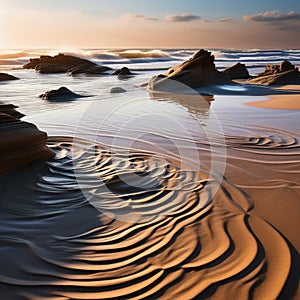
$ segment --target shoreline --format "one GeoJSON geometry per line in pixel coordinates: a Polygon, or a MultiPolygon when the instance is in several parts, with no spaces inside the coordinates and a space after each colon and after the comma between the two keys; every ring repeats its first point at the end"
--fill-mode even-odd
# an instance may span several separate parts
{"type": "Polygon", "coordinates": [[[245,103],[245,105],[263,108],[278,110],[300,110],[300,85],[287,85],[282,87],[278,88],[278,90],[283,91],[292,92],[290,91],[297,92],[299,93],[297,94],[288,94],[272,95],[268,95],[266,100],[254,101],[249,102],[245,103]]]}
{"type": "Polygon", "coordinates": [[[271,95],[267,97],[270,99],[259,101],[253,101],[245,103],[245,105],[250,106],[252,106],[260,108],[272,109],[277,110],[300,110],[300,94],[296,94],[298,95],[271,95]]]}

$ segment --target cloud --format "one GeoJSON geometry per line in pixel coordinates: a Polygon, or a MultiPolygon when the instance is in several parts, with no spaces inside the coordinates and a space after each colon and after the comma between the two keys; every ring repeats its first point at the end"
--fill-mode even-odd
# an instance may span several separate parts
{"type": "Polygon", "coordinates": [[[140,14],[136,14],[133,13],[125,15],[130,18],[144,18],[144,15],[140,14]]]}
{"type": "Polygon", "coordinates": [[[229,18],[222,18],[218,20],[219,22],[224,23],[230,23],[234,22],[234,20],[229,18]]]}
{"type": "Polygon", "coordinates": [[[168,22],[189,22],[193,21],[198,20],[201,18],[200,16],[186,13],[182,14],[172,15],[167,15],[165,16],[165,20],[168,22]]]}
{"type": "Polygon", "coordinates": [[[129,21],[143,20],[152,21],[159,21],[159,19],[154,17],[149,17],[141,14],[129,13],[131,14],[127,14],[121,17],[129,21]]]}
{"type": "Polygon", "coordinates": [[[278,11],[274,10],[272,11],[268,11],[263,13],[251,15],[247,15],[243,17],[243,20],[246,21],[262,22],[267,23],[282,22],[286,22],[291,21],[300,20],[300,14],[296,12],[292,11],[291,11],[287,13],[281,13],[278,11]]]}
{"type": "Polygon", "coordinates": [[[154,17],[146,17],[146,20],[153,21],[159,21],[159,19],[154,17]]]}

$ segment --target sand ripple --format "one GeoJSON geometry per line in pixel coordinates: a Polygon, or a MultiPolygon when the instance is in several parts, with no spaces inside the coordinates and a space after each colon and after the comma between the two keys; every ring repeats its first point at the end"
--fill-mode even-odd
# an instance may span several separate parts
{"type": "MultiPolygon", "coordinates": [[[[263,299],[265,294],[270,299],[283,299],[294,286],[292,274],[295,256],[289,243],[268,223],[251,213],[253,202],[245,193],[224,179],[219,189],[216,181],[204,174],[193,171],[181,171],[172,160],[164,160],[145,152],[133,152],[128,156],[121,152],[114,154],[98,145],[90,145],[82,141],[72,144],[70,139],[61,138],[49,140],[49,145],[56,153],[56,158],[27,172],[27,180],[20,185],[24,188],[17,191],[12,189],[12,184],[9,178],[5,181],[1,203],[1,217],[5,220],[0,238],[1,282],[0,287],[2,294],[13,299],[19,297],[27,299],[134,299],[263,299]],[[133,219],[124,220],[123,216],[133,219]]],[[[294,147],[299,142],[291,139],[280,140],[269,136],[264,138],[250,138],[242,147],[246,150],[255,146],[257,150],[266,147],[294,147]]],[[[232,146],[238,141],[232,138],[232,146]]],[[[24,178],[24,173],[19,175],[24,178]]]]}

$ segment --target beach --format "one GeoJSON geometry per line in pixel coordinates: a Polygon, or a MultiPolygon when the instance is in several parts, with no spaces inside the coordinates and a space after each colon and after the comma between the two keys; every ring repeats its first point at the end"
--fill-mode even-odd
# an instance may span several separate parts
{"type": "MultiPolygon", "coordinates": [[[[178,92],[178,86],[172,82],[170,93],[147,90],[144,85],[153,77],[187,60],[195,53],[196,49],[92,49],[65,53],[117,70],[128,66],[132,76],[98,75],[43,74],[22,67],[32,57],[43,55],[57,55],[57,49],[0,52],[1,71],[16,76],[19,80],[0,82],[0,101],[18,106],[17,110],[25,115],[21,120],[31,123],[48,136],[46,146],[54,156],[0,176],[1,255],[0,293],[7,299],[296,299],[300,298],[299,275],[300,175],[300,134],[299,130],[300,102],[300,86],[294,84],[269,89],[263,86],[220,84],[210,87],[201,87],[202,93],[187,86],[184,93],[178,92]],[[64,86],[82,97],[64,101],[43,100],[39,94],[64,86]],[[122,88],[124,92],[112,93],[111,88],[122,88]]],[[[300,50],[239,50],[211,49],[217,70],[221,71],[238,62],[245,64],[251,76],[262,72],[265,64],[277,64],[286,59],[294,65],[300,65],[300,50]]]]}

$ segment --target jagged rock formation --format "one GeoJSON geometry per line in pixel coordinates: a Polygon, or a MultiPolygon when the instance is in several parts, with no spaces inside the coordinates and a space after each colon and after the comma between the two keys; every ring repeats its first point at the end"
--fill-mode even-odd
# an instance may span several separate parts
{"type": "Polygon", "coordinates": [[[282,73],[288,71],[295,70],[296,68],[295,66],[291,64],[292,63],[287,60],[284,60],[284,61],[277,65],[265,65],[265,71],[257,75],[259,76],[263,76],[274,75],[280,73],[282,73]]]}
{"type": "Polygon", "coordinates": [[[81,66],[85,66],[85,68],[92,67],[96,67],[96,64],[87,60],[69,55],[59,54],[55,56],[41,56],[40,58],[36,58],[30,59],[30,62],[24,65],[23,68],[30,69],[35,69],[37,72],[45,74],[52,73],[64,73],[74,68],[77,68],[81,66]]]}
{"type": "Polygon", "coordinates": [[[248,71],[245,65],[246,64],[238,63],[230,67],[225,69],[222,73],[226,74],[229,78],[233,80],[234,79],[248,79],[250,76],[248,71]]]}
{"type": "Polygon", "coordinates": [[[80,74],[91,75],[112,75],[127,76],[132,74],[128,68],[126,67],[116,70],[106,66],[100,66],[88,60],[73,56],[72,55],[59,54],[54,56],[40,56],[40,58],[31,58],[29,62],[23,66],[23,68],[30,69],[35,69],[39,73],[44,74],[67,73],[70,75],[76,75],[80,74]]]}
{"type": "Polygon", "coordinates": [[[172,80],[179,82],[192,88],[199,88],[205,86],[221,84],[229,84],[233,82],[223,73],[218,71],[215,67],[214,60],[214,56],[208,51],[202,49],[195,53],[193,57],[179,65],[171,68],[163,75],[154,76],[148,83],[148,90],[159,90],[164,89],[165,84],[167,84],[167,81],[172,80]]]}
{"type": "Polygon", "coordinates": [[[258,76],[247,81],[247,83],[255,84],[270,85],[277,85],[296,84],[300,84],[300,73],[298,69],[288,61],[284,60],[281,64],[277,65],[266,65],[265,68],[264,72],[258,74],[258,76]]]}

